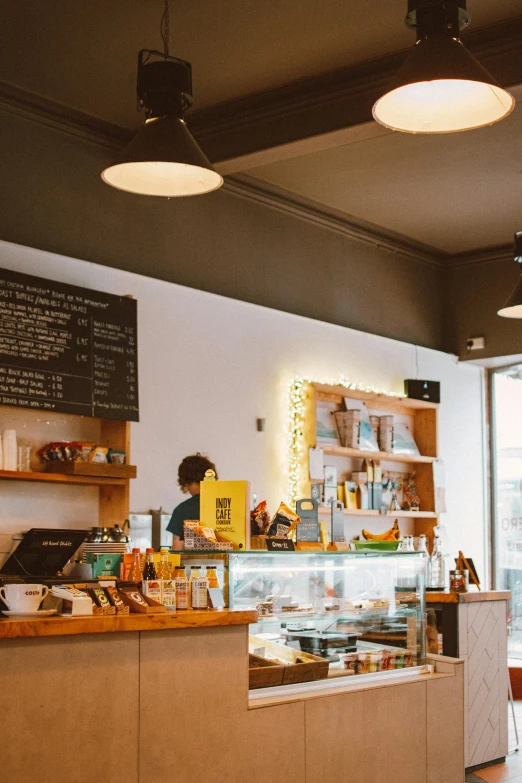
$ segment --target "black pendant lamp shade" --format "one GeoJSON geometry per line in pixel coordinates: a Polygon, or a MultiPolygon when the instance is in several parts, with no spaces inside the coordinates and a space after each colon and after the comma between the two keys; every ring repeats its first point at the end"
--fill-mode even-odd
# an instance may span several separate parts
{"type": "MultiPolygon", "coordinates": [[[[498,315],[503,317],[517,319],[522,318],[522,274],[515,288],[509,298],[505,306],[498,311],[498,315]]],[[[522,231],[515,234],[514,259],[522,273],[522,231]]]]}
{"type": "Polygon", "coordinates": [[[205,193],[219,188],[224,182],[199,147],[185,124],[184,111],[192,102],[191,63],[150,50],[143,50],[139,52],[137,92],[140,106],[146,109],[146,123],[121,154],[119,161],[103,171],[102,178],[108,184],[118,189],[139,194],[168,197],[187,196],[205,193]],[[154,56],[162,58],[149,61],[154,56]]]}
{"type": "Polygon", "coordinates": [[[456,132],[489,125],[508,115],[514,107],[515,101],[479,63],[467,50],[459,39],[460,30],[469,23],[470,18],[466,10],[465,0],[410,0],[406,25],[416,29],[417,43],[393,80],[386,94],[377,101],[373,108],[373,116],[381,124],[392,129],[406,132],[427,134],[456,132]]]}

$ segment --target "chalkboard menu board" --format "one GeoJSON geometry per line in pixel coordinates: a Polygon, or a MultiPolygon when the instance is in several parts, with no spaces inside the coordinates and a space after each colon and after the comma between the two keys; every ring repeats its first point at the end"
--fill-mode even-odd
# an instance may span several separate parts
{"type": "Polygon", "coordinates": [[[0,404],[29,409],[60,412],[103,418],[139,421],[137,349],[137,302],[133,298],[116,296],[7,270],[0,269],[0,404]]]}

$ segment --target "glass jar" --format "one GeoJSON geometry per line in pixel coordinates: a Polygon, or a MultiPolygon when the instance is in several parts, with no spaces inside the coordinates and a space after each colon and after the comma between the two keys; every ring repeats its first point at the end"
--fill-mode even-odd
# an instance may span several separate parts
{"type": "Polygon", "coordinates": [[[31,455],[32,447],[30,442],[23,439],[19,439],[17,445],[17,470],[21,472],[31,472],[31,455]]]}
{"type": "Polygon", "coordinates": [[[450,570],[449,574],[450,578],[449,580],[450,584],[450,592],[463,593],[468,592],[469,580],[469,574],[468,570],[450,570]]]}

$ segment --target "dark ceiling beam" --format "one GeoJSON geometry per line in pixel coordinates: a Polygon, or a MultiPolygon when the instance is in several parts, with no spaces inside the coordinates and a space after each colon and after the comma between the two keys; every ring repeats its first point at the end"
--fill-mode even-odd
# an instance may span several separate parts
{"type": "MultiPolygon", "coordinates": [[[[286,145],[290,157],[295,155],[290,146],[303,140],[335,133],[372,121],[372,107],[408,54],[409,49],[391,55],[306,79],[274,89],[194,112],[189,124],[195,137],[211,160],[216,163],[251,158],[257,153],[286,145]]],[[[522,17],[464,34],[462,38],[468,48],[505,88],[522,84],[522,17]]],[[[224,170],[228,173],[241,168],[233,165],[224,170]]]]}

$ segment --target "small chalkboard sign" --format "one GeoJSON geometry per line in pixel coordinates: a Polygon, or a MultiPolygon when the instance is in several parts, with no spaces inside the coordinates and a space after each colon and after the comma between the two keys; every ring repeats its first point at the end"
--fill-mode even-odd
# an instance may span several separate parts
{"type": "Polygon", "coordinates": [[[320,542],[320,529],[318,515],[318,502],[314,499],[310,498],[298,500],[296,506],[296,512],[300,518],[301,522],[296,526],[296,542],[320,542]]]}
{"type": "Polygon", "coordinates": [[[281,539],[267,538],[266,542],[268,551],[276,552],[279,551],[287,552],[291,551],[295,551],[294,542],[290,539],[281,539]]]}
{"type": "Polygon", "coordinates": [[[455,557],[456,569],[463,570],[467,570],[469,574],[469,579],[472,583],[476,585],[479,590],[481,589],[480,582],[477,571],[472,558],[465,557],[460,550],[458,558],[455,557]]]}

